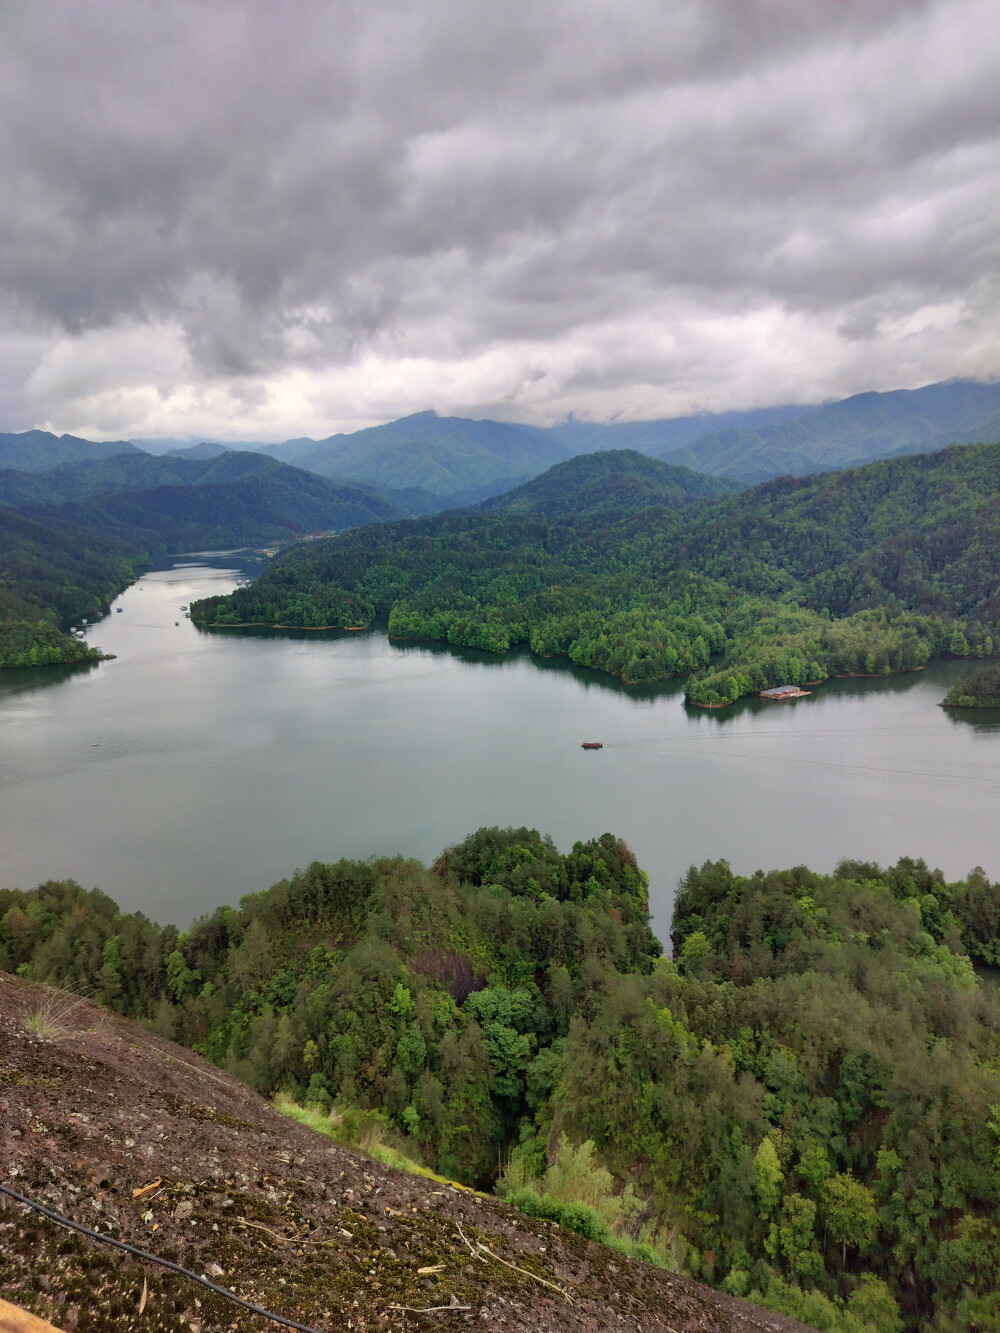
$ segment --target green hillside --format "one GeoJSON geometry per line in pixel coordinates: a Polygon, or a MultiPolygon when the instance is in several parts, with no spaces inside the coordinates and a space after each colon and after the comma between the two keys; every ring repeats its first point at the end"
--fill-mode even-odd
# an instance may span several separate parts
{"type": "MultiPolygon", "coordinates": [[[[577,664],[607,671],[630,683],[688,675],[687,697],[696,704],[719,705],[771,685],[817,681],[833,674],[880,674],[917,667],[938,653],[992,655],[1000,639],[1000,445],[962,447],[808,479],[775,481],[709,505],[670,507],[658,504],[615,515],[612,486],[600,491],[603,517],[578,513],[580,476],[587,476],[591,458],[531,484],[562,517],[508,513],[451,514],[417,522],[379,526],[284,555],[253,585],[195,604],[191,615],[204,624],[357,625],[385,614],[392,636],[430,639],[501,652],[522,641],[541,655],[566,655],[577,664]]],[[[634,493],[633,478],[625,477],[621,508],[634,493]]]]}
{"type": "Polygon", "coordinates": [[[0,468],[14,468],[24,471],[41,471],[67,463],[99,459],[123,453],[142,453],[134,444],[125,441],[107,442],[96,442],[69,435],[56,436],[46,431],[32,430],[19,433],[0,433],[0,468]]]}
{"type": "Polygon", "coordinates": [[[52,519],[60,518],[98,532],[170,551],[222,548],[291,540],[310,532],[361,526],[401,516],[399,509],[362,488],[333,484],[301,472],[305,482],[269,477],[254,477],[242,482],[157,487],[150,490],[118,493],[42,511],[52,519]]]}
{"type": "Polygon", "coordinates": [[[9,509],[0,510],[0,669],[92,660],[98,653],[62,631],[81,617],[94,617],[106,611],[114,597],[129,584],[148,561],[141,550],[62,521],[55,522],[9,509]]]}
{"type": "Polygon", "coordinates": [[[757,482],[779,475],[805,475],[828,469],[850,466],[903,450],[936,449],[952,442],[977,441],[991,442],[1000,437],[996,427],[1000,398],[1000,385],[958,380],[940,383],[917,390],[861,394],[759,429],[731,428],[705,435],[688,446],[656,453],[667,461],[717,475],[757,482]]]}
{"type": "Polygon", "coordinates": [[[430,868],[401,858],[317,864],[177,932],[70,882],[51,882],[31,891],[0,890],[0,967],[86,995],[190,1047],[262,1091],[312,1105],[311,1122],[342,1141],[386,1145],[451,1179],[495,1190],[517,1209],[620,1249],[622,1256],[665,1265],[834,1333],[972,1332],[994,1328],[1000,1313],[1000,1004],[996,984],[973,969],[1000,964],[1000,887],[977,870],[955,883],[905,858],[891,869],[846,860],[829,876],[799,868],[741,877],[719,860],[688,871],[674,907],[672,962],[649,932],[646,878],[626,845],[609,833],[562,852],[533,830],[491,828],[447,849],[430,868]]]}
{"type": "Polygon", "coordinates": [[[424,412],[388,424],[321,441],[314,450],[296,455],[296,464],[330,478],[343,478],[371,482],[394,489],[416,487],[446,498],[500,482],[532,476],[567,457],[568,450],[548,433],[528,427],[484,420],[439,417],[433,412],[424,412]]]}
{"type": "Polygon", "coordinates": [[[256,453],[227,452],[207,459],[156,457],[139,452],[73,463],[45,472],[0,471],[0,668],[85,660],[93,655],[86,645],[61,632],[80,617],[99,615],[150,559],[168,551],[234,547],[289,540],[309,532],[354,527],[400,517],[435,505],[432,498],[420,492],[396,497],[375,487],[330,481],[256,453]]]}
{"type": "Polygon", "coordinates": [[[718,499],[742,489],[739,484],[667,464],[630,449],[620,449],[580,455],[557,465],[513,491],[488,501],[481,507],[489,512],[566,521],[588,517],[622,515],[654,505],[679,507],[700,501],[718,499]]]}

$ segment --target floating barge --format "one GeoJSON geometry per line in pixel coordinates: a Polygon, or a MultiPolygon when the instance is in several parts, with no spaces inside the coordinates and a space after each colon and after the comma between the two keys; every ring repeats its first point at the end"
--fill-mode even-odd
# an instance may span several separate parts
{"type": "Polygon", "coordinates": [[[597,741],[592,741],[590,742],[583,742],[580,747],[587,750],[599,750],[603,748],[603,742],[597,741]]]}
{"type": "Polygon", "coordinates": [[[784,685],[760,691],[760,697],[775,702],[782,702],[792,699],[809,695],[812,691],[804,690],[796,685],[784,685]]]}

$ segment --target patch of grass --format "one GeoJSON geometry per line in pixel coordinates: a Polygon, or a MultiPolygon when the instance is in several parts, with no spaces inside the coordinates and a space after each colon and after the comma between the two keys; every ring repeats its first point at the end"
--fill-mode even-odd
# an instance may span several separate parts
{"type": "Polygon", "coordinates": [[[376,1113],[363,1111],[356,1108],[335,1108],[328,1113],[315,1106],[303,1106],[284,1094],[278,1093],[273,1101],[276,1109],[310,1128],[335,1140],[344,1146],[360,1150],[384,1165],[474,1194],[478,1192],[434,1172],[385,1141],[389,1130],[384,1118],[376,1113]]]}
{"type": "Polygon", "coordinates": [[[613,1176],[594,1158],[594,1144],[590,1141],[575,1147],[563,1135],[554,1160],[542,1171],[538,1165],[536,1142],[515,1150],[497,1185],[497,1192],[508,1204],[533,1217],[553,1221],[563,1228],[605,1245],[629,1257],[675,1272],[679,1266],[675,1249],[676,1237],[650,1223],[640,1226],[639,1219],[645,1207],[630,1184],[615,1194],[613,1176]]]}
{"type": "Polygon", "coordinates": [[[31,1012],[25,1020],[25,1025],[29,1030],[42,1037],[51,1040],[60,1040],[68,1035],[74,1026],[70,1021],[73,1013],[81,1003],[80,997],[68,992],[56,990],[51,993],[40,1006],[31,1012]]]}

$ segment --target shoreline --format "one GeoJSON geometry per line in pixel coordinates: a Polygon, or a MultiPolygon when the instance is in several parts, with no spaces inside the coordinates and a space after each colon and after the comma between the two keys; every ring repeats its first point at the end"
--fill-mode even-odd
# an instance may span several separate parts
{"type": "MultiPolygon", "coordinates": [[[[369,629],[373,622],[355,626],[300,626],[259,622],[242,622],[226,625],[208,624],[192,619],[192,623],[205,630],[232,630],[254,628],[310,632],[358,632],[369,629]]],[[[834,674],[821,681],[808,681],[803,684],[809,688],[786,700],[770,700],[767,702],[791,702],[793,698],[809,697],[811,691],[832,680],[852,679],[883,680],[891,677],[924,671],[926,664],[889,672],[887,676],[880,673],[855,672],[834,674]]],[[[721,710],[748,698],[762,697],[759,691],[714,703],[701,703],[684,697],[685,705],[708,710],[721,710]]],[[[435,639],[418,636],[393,635],[386,632],[390,641],[439,644],[451,648],[460,648],[467,645],[450,644],[447,639],[435,639]]],[[[681,679],[681,676],[670,676],[647,681],[629,681],[622,677],[591,667],[586,669],[609,675],[627,687],[663,684],[668,681],[681,679]]],[[[566,653],[531,654],[542,660],[561,658],[571,661],[566,653]]],[[[503,657],[510,648],[501,652],[490,649],[479,649],[503,657]]],[[[941,703],[943,707],[963,707],[941,703]]]]}

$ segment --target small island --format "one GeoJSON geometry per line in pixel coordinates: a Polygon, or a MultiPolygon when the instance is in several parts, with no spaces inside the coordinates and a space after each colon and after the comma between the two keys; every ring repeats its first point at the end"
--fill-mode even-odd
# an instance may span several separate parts
{"type": "Polygon", "coordinates": [[[949,691],[942,703],[942,707],[957,708],[1000,708],[1000,665],[994,663],[967,680],[956,683],[949,691]]]}

